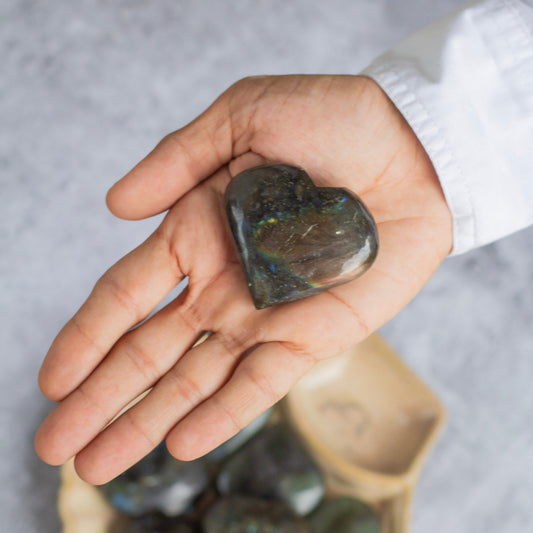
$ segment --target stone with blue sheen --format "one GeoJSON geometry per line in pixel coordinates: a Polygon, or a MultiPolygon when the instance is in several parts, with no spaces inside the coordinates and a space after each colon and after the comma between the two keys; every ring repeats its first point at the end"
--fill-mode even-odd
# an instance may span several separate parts
{"type": "Polygon", "coordinates": [[[217,488],[220,494],[250,496],[281,501],[293,512],[298,515],[308,515],[319,503],[325,494],[325,484],[322,474],[299,438],[287,424],[280,423],[265,428],[223,464],[217,478],[217,488]]]}
{"type": "Polygon", "coordinates": [[[285,164],[275,164],[247,169],[233,178],[226,192],[226,212],[255,307],[259,309],[303,298],[357,278],[369,268],[377,255],[378,241],[376,225],[371,215],[360,199],[353,193],[344,188],[316,187],[305,170],[285,164]]]}
{"type": "Polygon", "coordinates": [[[186,462],[179,461],[169,454],[164,443],[160,443],[152,452],[126,471],[108,483],[100,486],[100,490],[106,499],[119,511],[129,516],[137,517],[152,512],[160,512],[167,516],[179,516],[190,511],[195,500],[207,489],[210,479],[207,465],[202,459],[186,462]]]}
{"type": "Polygon", "coordinates": [[[281,502],[255,498],[238,496],[220,498],[208,511],[202,522],[202,533],[309,533],[309,527],[303,519],[294,514],[281,502]]]}

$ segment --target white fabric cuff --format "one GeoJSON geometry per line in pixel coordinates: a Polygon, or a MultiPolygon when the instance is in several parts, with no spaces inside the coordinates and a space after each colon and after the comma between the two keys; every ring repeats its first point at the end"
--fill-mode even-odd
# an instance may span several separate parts
{"type": "Polygon", "coordinates": [[[453,218],[454,244],[452,254],[460,254],[533,224],[533,6],[525,0],[486,0],[470,3],[464,8],[418,31],[375,60],[362,74],[371,77],[381,86],[407,120],[428,154],[438,175],[453,218]]]}

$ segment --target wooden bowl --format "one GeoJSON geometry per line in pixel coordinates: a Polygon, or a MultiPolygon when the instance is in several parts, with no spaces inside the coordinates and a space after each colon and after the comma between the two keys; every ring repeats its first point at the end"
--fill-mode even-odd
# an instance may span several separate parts
{"type": "Polygon", "coordinates": [[[410,500],[423,462],[445,420],[444,409],[436,396],[402,361],[378,335],[373,335],[363,342],[340,355],[316,365],[291,391],[283,402],[290,421],[302,435],[312,453],[326,474],[329,489],[332,493],[352,495],[374,505],[386,515],[384,521],[386,533],[406,533],[409,529],[410,500]]]}
{"type": "MultiPolygon", "coordinates": [[[[286,418],[301,435],[324,472],[329,495],[350,495],[368,502],[380,513],[384,525],[382,533],[407,533],[409,529],[410,502],[423,460],[444,421],[444,409],[437,398],[376,334],[355,347],[340,355],[319,364],[298,383],[278,406],[278,414],[286,418]]],[[[58,500],[59,514],[63,524],[63,533],[105,533],[117,515],[96,488],[84,482],[76,474],[71,460],[62,467],[62,479],[58,500]]]]}

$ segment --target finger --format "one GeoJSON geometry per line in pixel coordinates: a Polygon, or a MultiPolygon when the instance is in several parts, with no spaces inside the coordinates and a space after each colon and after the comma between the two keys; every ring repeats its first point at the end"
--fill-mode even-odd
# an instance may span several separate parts
{"type": "Polygon", "coordinates": [[[61,400],[75,389],[96,367],[109,351],[118,338],[128,329],[143,320],[164,297],[183,277],[162,225],[142,244],[119,261],[104,274],[96,284],[89,297],[79,310],[63,328],[53,342],[44,361],[39,374],[39,384],[44,395],[55,401],[61,400]]]}
{"type": "Polygon", "coordinates": [[[147,217],[166,210],[195,185],[212,174],[231,159],[233,152],[232,128],[227,98],[225,94],[218,99],[202,114],[187,126],[168,135],[148,155],[109,190],[107,197],[107,206],[117,216],[127,219],[138,219],[147,217]]]}
{"type": "Polygon", "coordinates": [[[296,301],[287,306],[279,306],[279,312],[272,315],[270,327],[272,339],[291,339],[296,345],[313,347],[314,354],[321,359],[340,352],[361,341],[398,313],[418,292],[429,280],[448,252],[448,248],[435,241],[435,223],[421,218],[408,218],[401,220],[385,220],[377,223],[380,245],[376,260],[368,271],[361,277],[307,299],[296,301]]]}
{"type": "Polygon", "coordinates": [[[219,331],[202,344],[190,350],[154,387],[144,399],[121,416],[107,428],[83,450],[76,456],[76,468],[80,476],[87,481],[97,484],[105,482],[114,477],[138,461],[159,443],[176,423],[192,409],[215,392],[227,381],[243,352],[257,342],[257,332],[261,330],[254,326],[252,316],[258,314],[249,303],[240,308],[249,316],[243,316],[238,309],[228,309],[229,316],[240,324],[242,328],[236,330],[238,336],[230,335],[219,331]]]}
{"type": "Polygon", "coordinates": [[[431,229],[425,230],[416,219],[381,223],[379,230],[382,249],[372,268],[361,278],[306,299],[280,306],[269,318],[265,340],[279,339],[261,346],[239,365],[230,381],[217,393],[194,410],[171,430],[167,437],[167,447],[180,460],[191,460],[208,452],[229,438],[283,396],[301,375],[311,367],[315,359],[331,356],[362,340],[393,316],[417,293],[443,259],[426,241],[432,234],[431,229]]]}
{"type": "Polygon", "coordinates": [[[226,385],[194,410],[171,430],[167,436],[167,446],[171,454],[181,460],[192,460],[207,453],[234,435],[263,412],[282,398],[299,378],[314,365],[315,360],[312,356],[292,350],[289,345],[281,342],[269,342],[258,347],[248,356],[242,360],[226,385]]]}
{"type": "Polygon", "coordinates": [[[195,303],[187,301],[188,290],[183,292],[180,296],[139,327],[128,333],[119,340],[105,359],[83,383],[52,411],[40,427],[35,437],[35,447],[38,454],[45,462],[56,465],[64,463],[86,445],[112,420],[121,409],[142,393],[150,388],[179,358],[195,341],[210,319],[208,311],[202,314],[203,324],[198,322],[195,303]]]}
{"type": "MultiPolygon", "coordinates": [[[[222,94],[206,111],[185,127],[166,136],[148,155],[109,190],[107,197],[107,203],[110,210],[117,216],[128,219],[144,218],[161,212],[167,209],[186,193],[221,167],[251,150],[255,133],[257,118],[255,112],[268,86],[274,83],[281,83],[289,92],[296,82],[280,77],[256,77],[239,81],[222,94]]],[[[284,88],[277,95],[277,99],[283,99],[284,88]]]]}
{"type": "Polygon", "coordinates": [[[211,339],[202,345],[192,349],[152,390],[143,400],[122,415],[99,435],[84,449],[76,456],[75,465],[79,476],[86,481],[93,484],[105,483],[137,462],[148,453],[162,440],[173,425],[208,394],[215,392],[231,372],[238,355],[229,352],[211,339]]]}

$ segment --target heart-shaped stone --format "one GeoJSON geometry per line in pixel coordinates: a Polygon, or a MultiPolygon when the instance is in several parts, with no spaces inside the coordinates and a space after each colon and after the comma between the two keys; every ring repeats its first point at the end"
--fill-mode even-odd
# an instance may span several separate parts
{"type": "Polygon", "coordinates": [[[376,225],[370,213],[358,197],[344,188],[316,187],[306,172],[300,168],[283,164],[275,164],[248,169],[235,176],[226,190],[226,211],[232,233],[236,243],[253,301],[257,309],[306,297],[340,284],[350,281],[364,273],[376,258],[378,243],[376,225]]]}

